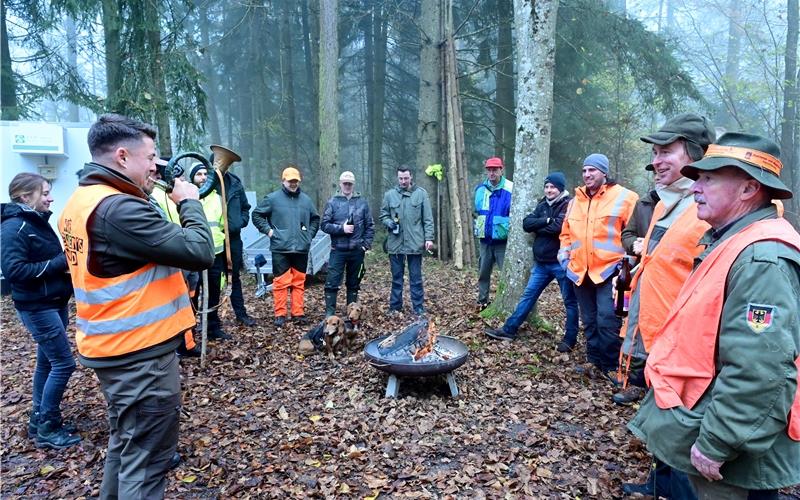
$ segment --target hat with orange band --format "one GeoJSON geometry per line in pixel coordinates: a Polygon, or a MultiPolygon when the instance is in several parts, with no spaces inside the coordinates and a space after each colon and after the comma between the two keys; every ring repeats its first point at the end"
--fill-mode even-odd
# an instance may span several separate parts
{"type": "Polygon", "coordinates": [[[780,157],[780,148],[774,141],[754,134],[738,133],[727,133],[720,137],[717,143],[709,146],[703,158],[683,167],[681,173],[686,177],[695,180],[699,177],[699,171],[711,171],[727,166],[731,166],[739,168],[763,185],[771,190],[773,199],[786,199],[794,197],[791,191],[779,178],[783,167],[780,157]]]}

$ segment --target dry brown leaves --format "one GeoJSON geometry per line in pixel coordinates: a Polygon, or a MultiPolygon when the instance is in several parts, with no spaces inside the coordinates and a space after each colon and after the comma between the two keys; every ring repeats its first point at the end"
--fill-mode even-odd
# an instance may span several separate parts
{"type": "MultiPolygon", "coordinates": [[[[554,351],[561,333],[536,333],[526,326],[520,341],[510,344],[487,340],[482,331],[488,325],[477,316],[473,272],[459,272],[425,259],[426,306],[443,334],[457,336],[471,348],[471,359],[456,372],[461,396],[452,400],[442,378],[403,380],[400,400],[384,400],[386,375],[368,366],[359,350],[331,361],[325,356],[301,357],[295,348],[303,331],[295,325],[277,331],[271,326],[272,298],[249,300],[248,309],[260,326],[250,329],[227,326],[235,340],[211,345],[208,367],[201,369],[197,360],[182,360],[184,414],[178,448],[185,461],[169,475],[168,498],[284,498],[288,497],[409,498],[574,498],[619,496],[622,481],[643,481],[650,459],[640,443],[623,427],[634,411],[611,404],[611,386],[574,376],[572,366],[582,361],[582,346],[567,356],[554,351]]],[[[65,417],[77,423],[84,440],[80,446],[58,452],[36,449],[26,435],[35,345],[17,320],[8,297],[2,300],[2,491],[2,497],[76,498],[97,495],[101,479],[107,437],[104,402],[92,371],[78,365],[62,403],[65,417]]],[[[389,281],[387,262],[377,259],[363,283],[361,297],[368,311],[358,344],[404,325],[403,321],[386,316],[389,281]]],[[[539,313],[554,325],[564,324],[558,291],[552,284],[539,303],[539,313]]],[[[315,322],[323,317],[322,283],[315,281],[306,291],[306,313],[315,322]]],[[[252,298],[252,283],[245,292],[252,298]]]]}

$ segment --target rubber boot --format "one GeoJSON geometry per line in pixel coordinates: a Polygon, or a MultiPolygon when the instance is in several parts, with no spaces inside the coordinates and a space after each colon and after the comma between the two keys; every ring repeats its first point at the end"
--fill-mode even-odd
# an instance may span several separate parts
{"type": "Polygon", "coordinates": [[[325,314],[327,318],[336,314],[337,292],[325,291],[325,306],[326,310],[325,314]]]}
{"type": "Polygon", "coordinates": [[[348,305],[355,302],[358,302],[358,290],[347,290],[346,299],[346,304],[348,305]]]}

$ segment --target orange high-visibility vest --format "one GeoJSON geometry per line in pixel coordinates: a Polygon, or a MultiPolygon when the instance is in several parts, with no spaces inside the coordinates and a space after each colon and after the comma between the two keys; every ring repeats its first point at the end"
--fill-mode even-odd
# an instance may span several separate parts
{"type": "Polygon", "coordinates": [[[179,269],[150,263],[133,272],[110,278],[95,277],[88,269],[89,241],[87,222],[99,203],[108,196],[122,194],[114,188],[104,185],[80,186],[68,201],[59,221],[59,230],[63,239],[76,299],[76,342],[80,354],[87,358],[103,358],[129,354],[165,342],[193,326],[195,322],[183,276],[179,269]]]}
{"type": "MultiPolygon", "coordinates": [[[[673,305],[658,339],[649,355],[645,370],[646,381],[653,389],[657,406],[663,410],[681,406],[692,409],[701,398],[716,375],[715,354],[728,272],[739,254],[752,243],[765,240],[781,241],[800,250],[800,236],[784,218],[757,221],[721,243],[710,253],[690,276],[673,305]],[[702,300],[689,300],[693,297],[702,297],[702,300]]],[[[800,390],[797,390],[789,416],[788,434],[792,439],[800,441],[800,390]]],[[[794,361],[798,368],[798,389],[800,389],[800,356],[794,361]]]]}
{"type": "MultiPolygon", "coordinates": [[[[663,216],[665,209],[663,202],[659,201],[654,209],[654,213],[643,243],[643,250],[639,265],[631,283],[632,291],[638,288],[639,302],[638,321],[634,335],[641,334],[645,350],[649,351],[685,281],[692,271],[695,257],[702,253],[703,248],[699,243],[700,238],[711,227],[708,223],[697,218],[697,205],[693,202],[673,221],[652,253],[648,253],[650,238],[658,220],[663,216]]],[[[623,324],[620,336],[625,338],[628,328],[628,317],[623,324]]]]}
{"type": "Polygon", "coordinates": [[[610,185],[604,184],[593,197],[589,197],[584,187],[575,189],[575,197],[570,201],[560,235],[559,261],[562,262],[567,251],[569,252],[569,263],[566,271],[567,277],[577,285],[581,284],[586,275],[594,284],[600,284],[613,275],[619,262],[625,253],[621,240],[621,232],[630,218],[638,198],[636,193],[616,184],[610,185]]]}

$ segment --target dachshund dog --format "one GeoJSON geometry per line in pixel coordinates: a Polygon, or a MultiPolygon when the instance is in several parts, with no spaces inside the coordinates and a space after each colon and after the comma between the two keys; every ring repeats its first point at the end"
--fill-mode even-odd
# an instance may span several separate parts
{"type": "Polygon", "coordinates": [[[334,315],[329,317],[324,320],[323,329],[323,344],[328,355],[332,360],[334,357],[337,345],[343,342],[345,338],[345,321],[339,317],[334,315]]]}
{"type": "Polygon", "coordinates": [[[347,305],[347,317],[345,320],[345,327],[344,346],[348,349],[352,348],[358,335],[360,323],[364,312],[363,306],[357,302],[354,302],[347,305]]]}

